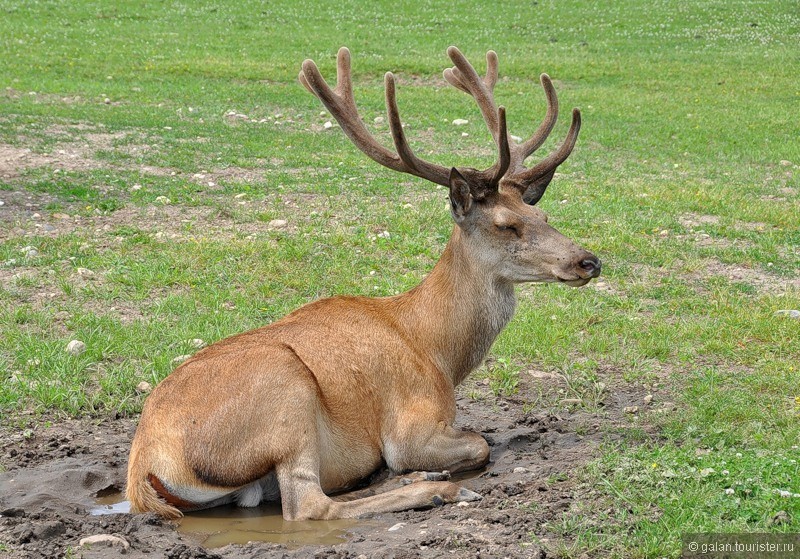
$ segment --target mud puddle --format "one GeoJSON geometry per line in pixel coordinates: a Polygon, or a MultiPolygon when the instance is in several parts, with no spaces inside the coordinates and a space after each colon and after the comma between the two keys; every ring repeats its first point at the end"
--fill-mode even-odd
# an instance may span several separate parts
{"type": "MultiPolygon", "coordinates": [[[[289,549],[297,548],[305,545],[334,545],[346,542],[348,537],[348,531],[359,524],[369,524],[369,522],[352,520],[318,521],[284,521],[279,503],[273,503],[251,508],[241,508],[234,505],[217,507],[211,509],[189,513],[177,522],[177,532],[185,535],[204,547],[212,549],[234,544],[244,545],[253,542],[266,542],[285,545],[289,549]]],[[[89,510],[90,515],[126,514],[130,512],[130,502],[125,500],[123,492],[115,492],[97,498],[95,507],[89,510]]]]}
{"type": "MultiPolygon", "coordinates": [[[[247,559],[260,558],[307,559],[323,557],[416,559],[494,557],[557,557],[555,547],[565,536],[551,529],[576,515],[592,514],[591,496],[574,474],[595,455],[598,444],[623,438],[627,428],[647,429],[644,418],[624,413],[625,408],[636,404],[645,416],[644,390],[604,377],[607,388],[596,407],[561,406],[560,380],[523,374],[516,395],[494,396],[487,386],[477,383],[460,390],[456,427],[481,433],[491,446],[491,462],[484,471],[454,476],[454,480],[484,496],[481,501],[426,510],[382,514],[365,520],[326,522],[284,522],[276,505],[253,509],[217,508],[188,515],[180,524],[162,521],[154,515],[128,515],[120,492],[124,486],[128,454],[136,423],[135,418],[55,419],[50,423],[32,415],[0,426],[0,554],[11,559],[42,559],[73,554],[87,559],[116,556],[118,550],[81,548],[78,543],[87,536],[109,534],[126,541],[125,556],[134,559],[156,557],[175,559],[247,559]]],[[[669,395],[657,393],[650,407],[658,407],[669,395]]]]}

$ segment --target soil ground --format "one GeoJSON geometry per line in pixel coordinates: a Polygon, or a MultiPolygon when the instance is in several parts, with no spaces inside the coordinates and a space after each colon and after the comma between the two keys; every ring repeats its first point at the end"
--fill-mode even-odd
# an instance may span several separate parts
{"type": "Polygon", "coordinates": [[[1,428],[0,462],[5,470],[0,476],[0,536],[8,558],[33,558],[74,556],[103,557],[121,550],[98,545],[79,547],[80,539],[100,533],[121,536],[129,545],[126,556],[143,557],[156,553],[170,558],[239,557],[385,557],[389,558],[436,557],[546,557],[549,544],[558,541],[558,535],[551,532],[553,524],[577,505],[585,509],[586,489],[574,477],[575,470],[590,460],[601,442],[615,439],[630,421],[631,406],[643,407],[644,392],[626,385],[604,391],[599,407],[587,409],[559,401],[560,377],[531,371],[522,372],[518,392],[510,397],[494,396],[483,381],[459,390],[457,426],[480,432],[492,446],[491,464],[462,483],[484,496],[482,500],[467,506],[447,505],[434,509],[377,515],[348,528],[340,544],[298,546],[258,542],[205,549],[197,538],[180,533],[175,526],[150,515],[113,514],[91,515],[97,498],[123,490],[129,444],[136,427],[136,418],[118,418],[55,420],[31,429],[19,428],[27,419],[19,415],[16,425],[1,428]],[[528,411],[531,400],[541,405],[528,411]]]}

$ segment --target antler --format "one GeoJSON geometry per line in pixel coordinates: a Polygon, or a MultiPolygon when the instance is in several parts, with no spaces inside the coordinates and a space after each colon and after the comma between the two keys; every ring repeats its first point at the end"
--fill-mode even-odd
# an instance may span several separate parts
{"type": "MultiPolygon", "coordinates": [[[[548,108],[544,119],[538,128],[528,140],[520,144],[509,138],[511,160],[508,172],[502,179],[502,185],[518,189],[527,203],[532,205],[538,202],[553,176],[557,167],[567,159],[576,142],[580,127],[580,110],[573,109],[572,122],[567,136],[561,147],[531,168],[524,168],[524,160],[543,144],[556,123],[558,114],[558,102],[556,93],[548,74],[542,74],[540,79],[547,98],[548,108]]],[[[498,60],[495,51],[488,51],[486,56],[487,62],[486,75],[482,80],[473,67],[456,47],[450,46],[446,52],[456,66],[445,70],[443,74],[448,83],[472,96],[476,101],[492,136],[496,141],[501,134],[495,114],[497,114],[493,91],[498,75],[498,60]]]]}
{"type": "MultiPolygon", "coordinates": [[[[312,60],[308,59],[303,62],[299,80],[309,91],[319,98],[353,143],[365,154],[378,163],[393,170],[414,175],[444,186],[449,186],[450,168],[425,161],[415,155],[408,144],[403,129],[396,100],[394,75],[390,72],[385,73],[385,85],[386,103],[391,133],[397,153],[392,152],[377,142],[364,125],[358,113],[352,90],[350,52],[343,46],[337,55],[337,86],[331,90],[312,60]]],[[[496,190],[501,179],[505,174],[511,161],[506,129],[505,112],[502,107],[492,116],[495,127],[504,132],[495,137],[499,152],[498,161],[490,168],[482,171],[466,168],[458,168],[461,173],[479,188],[472,196],[482,198],[492,189],[496,190]]]]}

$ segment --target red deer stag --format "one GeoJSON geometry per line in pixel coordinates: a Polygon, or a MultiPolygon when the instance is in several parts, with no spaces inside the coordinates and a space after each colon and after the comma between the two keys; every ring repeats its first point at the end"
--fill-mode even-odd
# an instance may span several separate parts
{"type": "Polygon", "coordinates": [[[597,258],[548,225],[546,215],[535,206],[558,167],[572,151],[580,128],[580,112],[574,109],[567,138],[557,150],[529,169],[522,164],[545,140],[557,120],[557,96],[548,75],[540,76],[548,102],[547,116],[530,139],[518,144],[508,136],[504,107],[496,108],[493,91],[497,78],[497,56],[489,51],[486,77],[479,76],[457,47],[447,49],[455,66],[444,71],[447,82],[474,97],[499,151],[497,163],[485,170],[445,167],[419,159],[408,145],[398,112],[393,74],[385,74],[388,119],[396,153],[378,143],[361,121],[354,101],[348,49],[338,51],[337,87],[330,89],[312,60],[303,61],[300,82],[321,100],[356,147],[380,164],[448,187],[454,229],[441,258],[423,283],[405,294],[383,298],[338,296],[309,303],[273,324],[219,341],[194,355],[159,384],[146,401],[132,445],[126,490],[133,512],[152,511],[171,519],[183,512],[233,502],[245,507],[280,498],[285,519],[331,519],[424,507],[480,498],[477,494],[430,472],[455,472],[483,467],[489,460],[489,447],[480,434],[453,429],[456,408],[454,390],[484,359],[493,342],[515,310],[514,284],[525,282],[561,282],[580,287],[599,275],[601,264],[597,258]],[[420,471],[419,481],[378,494],[347,501],[332,500],[327,494],[348,489],[380,467],[383,460],[393,472],[420,471]]]}

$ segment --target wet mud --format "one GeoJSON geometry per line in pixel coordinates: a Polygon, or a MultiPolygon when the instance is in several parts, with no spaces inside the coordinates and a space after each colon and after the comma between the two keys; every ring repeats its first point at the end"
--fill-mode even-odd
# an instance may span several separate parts
{"type": "Polygon", "coordinates": [[[467,475],[460,483],[484,496],[481,501],[421,510],[384,514],[354,521],[284,523],[275,504],[251,510],[224,508],[192,514],[179,524],[165,522],[153,515],[130,515],[119,501],[124,485],[127,456],[137,418],[98,418],[62,420],[20,415],[3,421],[0,435],[0,556],[12,558],[75,557],[108,557],[123,553],[129,557],[167,557],[172,559],[265,557],[312,558],[553,557],[553,544],[561,536],[552,532],[551,526],[570,512],[588,507],[575,473],[596,455],[599,444],[615,440],[634,421],[629,408],[641,405],[645,392],[622,383],[610,383],[598,404],[587,407],[563,400],[558,380],[522,372],[517,394],[505,397],[493,395],[486,384],[474,383],[459,390],[457,427],[480,432],[491,445],[491,462],[485,470],[467,475]],[[99,535],[111,536],[99,542],[80,545],[81,539],[99,535]]]}

